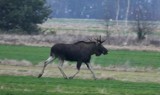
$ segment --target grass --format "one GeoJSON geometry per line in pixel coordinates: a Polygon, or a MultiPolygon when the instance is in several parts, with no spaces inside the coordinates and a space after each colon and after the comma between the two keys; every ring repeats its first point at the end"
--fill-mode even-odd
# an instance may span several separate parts
{"type": "Polygon", "coordinates": [[[64,28],[52,28],[49,30],[59,31],[59,30],[63,31],[61,30],[66,31],[78,31],[87,32],[85,31],[90,32],[106,32],[106,30],[102,29],[94,28],[82,29],[70,28],[66,28],[62,27],[64,28]]]}
{"type": "Polygon", "coordinates": [[[59,23],[64,23],[62,24],[67,23],[76,23],[77,24],[78,23],[87,24],[85,23],[90,24],[105,24],[105,21],[103,20],[89,19],[65,19],[61,18],[61,19],[54,18],[46,21],[48,22],[46,23],[54,23],[52,22],[56,23],[54,22],[59,23]]]}
{"type": "Polygon", "coordinates": [[[34,77],[26,76],[25,77],[19,76],[0,76],[0,95],[159,95],[160,91],[160,84],[152,83],[142,83],[130,82],[126,82],[114,80],[83,80],[77,79],[71,80],[67,80],[59,78],[41,78],[39,79],[34,77]]]}
{"type": "Polygon", "coordinates": [[[100,58],[95,57],[95,63],[97,63],[108,66],[111,65],[124,65],[133,66],[148,67],[152,67],[156,68],[160,67],[160,63],[159,65],[160,61],[159,59],[160,57],[160,52],[148,51],[138,51],[122,50],[110,50],[108,55],[105,56],[101,56],[100,58]]]}
{"type": "Polygon", "coordinates": [[[0,52],[1,50],[0,55],[0,59],[8,59],[23,60],[27,60],[33,63],[33,64],[37,64],[42,61],[46,60],[49,55],[50,49],[47,47],[38,47],[28,46],[24,46],[8,45],[0,45],[0,52]]]}
{"type": "MultiPolygon", "coordinates": [[[[99,57],[97,57],[93,56],[91,62],[93,62],[97,64],[99,64],[103,66],[111,66],[109,65],[118,66],[126,65],[129,66],[148,67],[159,68],[160,66],[160,59],[159,61],[160,56],[160,52],[150,51],[139,51],[121,50],[109,50],[109,54],[107,55],[103,55],[99,57]]],[[[27,60],[33,63],[34,64],[38,64],[38,63],[43,61],[47,59],[50,53],[50,48],[48,47],[44,47],[26,46],[8,45],[0,45],[0,59],[8,59],[23,60],[27,60]]]]}

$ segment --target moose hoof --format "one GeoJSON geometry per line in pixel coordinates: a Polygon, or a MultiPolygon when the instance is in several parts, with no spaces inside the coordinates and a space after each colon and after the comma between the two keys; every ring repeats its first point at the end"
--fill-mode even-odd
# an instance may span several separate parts
{"type": "Polygon", "coordinates": [[[38,78],[40,78],[42,75],[43,74],[39,74],[38,78]]]}
{"type": "Polygon", "coordinates": [[[64,77],[64,79],[70,79],[68,77],[64,77]]]}
{"type": "Polygon", "coordinates": [[[94,79],[95,80],[97,80],[96,76],[94,79]]]}
{"type": "Polygon", "coordinates": [[[69,76],[69,79],[73,79],[72,75],[70,78],[69,76]]]}

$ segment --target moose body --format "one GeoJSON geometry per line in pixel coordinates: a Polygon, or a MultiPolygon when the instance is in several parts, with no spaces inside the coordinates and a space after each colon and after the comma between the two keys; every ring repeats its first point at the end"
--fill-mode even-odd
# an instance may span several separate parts
{"type": "Polygon", "coordinates": [[[94,51],[95,43],[89,42],[78,42],[80,43],[70,44],[56,44],[51,48],[51,52],[50,56],[60,57],[61,59],[69,61],[80,61],[86,63],[90,62],[91,55],[95,52],[92,51],[94,51]]]}
{"type": "Polygon", "coordinates": [[[73,44],[56,44],[53,46],[52,47],[50,53],[50,57],[44,62],[44,66],[42,70],[42,73],[37,77],[41,77],[44,72],[45,67],[55,59],[58,58],[60,63],[58,67],[62,74],[64,78],[68,79],[68,78],[66,75],[63,71],[62,68],[64,60],[69,61],[76,61],[77,63],[77,70],[78,70],[73,76],[69,77],[70,78],[73,78],[79,73],[80,69],[82,63],[85,63],[93,75],[94,79],[96,79],[95,75],[89,63],[92,55],[95,54],[96,56],[100,56],[102,54],[107,54],[108,52],[108,50],[104,47],[103,47],[102,43],[104,43],[100,40],[97,40],[97,42],[90,42],[80,41],[73,44]]]}

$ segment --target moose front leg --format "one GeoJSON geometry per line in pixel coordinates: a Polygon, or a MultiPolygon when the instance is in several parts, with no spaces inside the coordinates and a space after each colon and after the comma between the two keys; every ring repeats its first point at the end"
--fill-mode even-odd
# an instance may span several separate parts
{"type": "Polygon", "coordinates": [[[64,72],[62,68],[64,62],[65,61],[59,58],[59,63],[58,67],[61,73],[65,79],[69,79],[68,78],[64,72]]]}
{"type": "Polygon", "coordinates": [[[93,71],[93,70],[90,64],[88,63],[84,63],[86,64],[88,69],[90,70],[92,74],[94,79],[97,80],[97,79],[94,72],[93,71]]]}

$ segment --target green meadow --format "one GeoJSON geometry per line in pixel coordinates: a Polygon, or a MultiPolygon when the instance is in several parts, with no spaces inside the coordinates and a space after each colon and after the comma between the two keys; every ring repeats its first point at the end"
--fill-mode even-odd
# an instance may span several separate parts
{"type": "Polygon", "coordinates": [[[114,80],[85,80],[77,79],[69,80],[58,78],[39,78],[27,76],[0,76],[0,95],[159,95],[160,91],[160,84],[152,83],[146,83],[126,82],[114,80]]]}
{"type": "MultiPolygon", "coordinates": [[[[121,81],[113,79],[97,79],[99,80],[79,79],[68,80],[61,78],[53,78],[45,77],[39,78],[31,76],[16,76],[0,75],[0,95],[159,95],[160,91],[160,85],[157,81],[157,83],[147,82],[135,82],[121,81]]],[[[159,68],[160,66],[160,59],[159,61],[160,56],[160,52],[150,51],[122,50],[109,50],[109,54],[107,55],[103,55],[99,57],[93,56],[91,62],[96,64],[100,64],[102,66],[121,66],[125,65],[133,67],[148,67],[159,68]]],[[[17,45],[0,45],[0,60],[8,59],[19,60],[27,60],[31,62],[35,65],[47,59],[49,55],[50,49],[50,47],[25,46],[17,45]]],[[[134,72],[137,73],[139,72],[134,72]]]]}
{"type": "MultiPolygon", "coordinates": [[[[147,51],[125,50],[109,50],[109,54],[107,55],[103,55],[99,57],[93,56],[92,57],[91,62],[96,64],[100,64],[102,66],[120,66],[124,65],[138,67],[148,67],[159,68],[160,66],[160,59],[159,61],[160,56],[160,52],[151,51],[147,51]]],[[[27,60],[33,63],[33,64],[37,64],[40,62],[41,62],[45,61],[48,57],[50,53],[50,47],[45,47],[29,46],[11,45],[0,45],[0,59],[2,60],[6,59],[23,60],[27,60]]]]}

